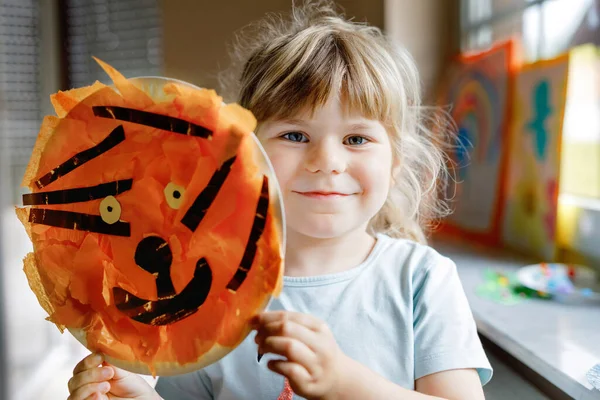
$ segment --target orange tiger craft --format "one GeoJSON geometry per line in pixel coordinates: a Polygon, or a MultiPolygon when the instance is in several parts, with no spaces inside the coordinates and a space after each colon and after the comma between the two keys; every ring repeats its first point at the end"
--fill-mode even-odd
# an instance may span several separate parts
{"type": "Polygon", "coordinates": [[[284,236],[281,198],[272,169],[252,131],[257,125],[252,113],[234,104],[225,105],[215,92],[164,78],[127,79],[107,64],[96,60],[113,80],[114,87],[97,82],[91,86],[55,94],[51,98],[57,115],[44,118],[23,183],[32,192],[23,196],[23,207],[16,210],[35,248],[24,260],[24,271],[42,307],[62,332],[66,328],[91,351],[102,352],[110,363],[134,372],[155,375],[170,375],[188,372],[215,362],[236,347],[250,332],[249,319],[266,307],[271,297],[278,295],[282,285],[284,236]]]}

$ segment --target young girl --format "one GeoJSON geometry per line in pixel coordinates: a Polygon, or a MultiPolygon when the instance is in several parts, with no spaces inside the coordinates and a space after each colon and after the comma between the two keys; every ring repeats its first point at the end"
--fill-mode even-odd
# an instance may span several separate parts
{"type": "Polygon", "coordinates": [[[417,71],[409,55],[391,45],[378,29],[342,19],[328,2],[318,1],[293,10],[291,21],[268,18],[261,26],[259,38],[239,45],[251,54],[243,66],[238,102],[252,111],[259,121],[257,133],[274,166],[283,194],[286,211],[288,241],[283,293],[254,322],[256,331],[228,356],[205,369],[182,376],[159,378],[155,392],[140,377],[104,363],[99,355],[90,355],[77,365],[69,385],[72,400],[97,399],[161,399],[169,400],[236,399],[291,399],[299,396],[310,399],[483,399],[482,385],[489,381],[492,371],[477,335],[476,328],[453,262],[426,246],[422,226],[444,208],[438,198],[438,186],[445,176],[445,159],[438,140],[424,128],[417,71]],[[257,361],[257,351],[266,356],[257,361]]]}

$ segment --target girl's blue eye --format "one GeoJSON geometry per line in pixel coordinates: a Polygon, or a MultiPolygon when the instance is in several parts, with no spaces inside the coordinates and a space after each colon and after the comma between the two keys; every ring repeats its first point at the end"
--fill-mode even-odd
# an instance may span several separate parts
{"type": "Polygon", "coordinates": [[[359,146],[368,143],[369,140],[367,138],[360,136],[353,136],[349,137],[345,140],[345,144],[352,146],[359,146]]]}
{"type": "Polygon", "coordinates": [[[287,140],[292,142],[303,143],[308,142],[308,138],[303,134],[299,132],[289,132],[281,136],[283,138],[287,140]]]}

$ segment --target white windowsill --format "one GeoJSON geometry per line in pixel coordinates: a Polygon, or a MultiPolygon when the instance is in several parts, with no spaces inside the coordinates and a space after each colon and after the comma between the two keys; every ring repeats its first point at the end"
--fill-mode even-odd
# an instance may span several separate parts
{"type": "Polygon", "coordinates": [[[600,305],[567,305],[548,300],[528,300],[514,306],[505,306],[479,297],[476,293],[476,289],[483,281],[483,271],[489,268],[510,272],[530,263],[527,259],[500,251],[478,246],[444,240],[436,240],[432,244],[438,251],[454,260],[457,265],[458,271],[480,333],[533,370],[556,387],[575,399],[588,400],[600,400],[600,392],[593,389],[586,377],[587,371],[600,361],[600,345],[597,338],[600,331],[600,305]]]}

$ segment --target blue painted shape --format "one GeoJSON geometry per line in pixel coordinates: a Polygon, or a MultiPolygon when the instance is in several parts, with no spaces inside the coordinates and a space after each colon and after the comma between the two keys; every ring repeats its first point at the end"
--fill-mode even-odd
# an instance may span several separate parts
{"type": "Polygon", "coordinates": [[[455,152],[458,170],[458,174],[461,180],[466,178],[470,150],[472,147],[469,130],[467,127],[462,126],[458,128],[457,143],[457,147],[455,152]]]}
{"type": "Polygon", "coordinates": [[[531,132],[536,156],[539,160],[545,159],[548,142],[548,132],[546,126],[546,120],[554,113],[550,103],[551,92],[550,83],[547,79],[543,79],[535,87],[533,91],[532,102],[534,113],[533,119],[527,123],[526,127],[531,132]]]}

